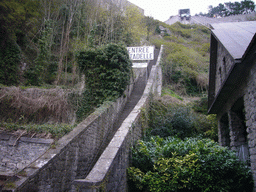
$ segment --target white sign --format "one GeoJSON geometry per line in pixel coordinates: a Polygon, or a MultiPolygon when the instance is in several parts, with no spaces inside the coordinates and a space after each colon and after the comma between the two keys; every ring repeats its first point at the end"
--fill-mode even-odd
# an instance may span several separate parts
{"type": "Polygon", "coordinates": [[[133,66],[131,67],[136,68],[147,68],[148,64],[149,63],[133,63],[133,66]]]}
{"type": "Polygon", "coordinates": [[[129,53],[129,58],[132,60],[154,60],[154,47],[152,46],[144,46],[142,47],[127,47],[127,49],[129,53]]]}

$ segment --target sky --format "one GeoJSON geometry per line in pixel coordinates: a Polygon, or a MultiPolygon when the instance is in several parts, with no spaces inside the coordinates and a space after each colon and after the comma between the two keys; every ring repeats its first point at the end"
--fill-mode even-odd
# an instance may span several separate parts
{"type": "MultiPolygon", "coordinates": [[[[178,10],[181,9],[185,9],[189,8],[192,16],[196,14],[201,12],[204,13],[208,13],[208,8],[210,4],[214,7],[218,6],[220,2],[221,3],[224,4],[224,2],[234,2],[236,1],[228,0],[127,0],[134,4],[144,9],[144,14],[147,16],[151,16],[158,20],[163,21],[163,22],[168,20],[170,16],[173,16],[178,14],[178,10]]],[[[243,0],[236,0],[237,2],[241,2],[243,0]]],[[[253,0],[256,5],[255,1],[255,0],[253,0]]]]}

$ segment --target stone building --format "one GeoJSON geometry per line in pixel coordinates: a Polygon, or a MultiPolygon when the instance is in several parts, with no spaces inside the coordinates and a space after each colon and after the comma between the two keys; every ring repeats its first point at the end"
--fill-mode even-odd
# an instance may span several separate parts
{"type": "Polygon", "coordinates": [[[256,21],[250,21],[246,22],[238,22],[228,23],[212,24],[211,42],[210,51],[210,61],[208,107],[208,114],[217,114],[218,124],[218,137],[220,145],[227,146],[236,151],[240,159],[246,161],[251,164],[255,185],[256,187],[256,21]]]}

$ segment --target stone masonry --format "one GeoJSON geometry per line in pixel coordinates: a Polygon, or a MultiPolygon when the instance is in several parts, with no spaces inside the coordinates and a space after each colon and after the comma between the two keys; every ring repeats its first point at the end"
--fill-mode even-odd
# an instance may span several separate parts
{"type": "Polygon", "coordinates": [[[21,174],[18,173],[15,179],[11,178],[11,188],[3,188],[2,191],[20,191],[25,192],[29,191],[31,192],[35,191],[36,192],[40,191],[44,192],[51,191],[72,191],[76,189],[72,182],[76,179],[82,178],[87,174],[88,174],[97,159],[98,153],[103,146],[102,145],[109,132],[112,132],[114,122],[123,108],[132,90],[133,84],[132,82],[128,87],[125,93],[126,96],[121,97],[115,102],[104,105],[98,109],[70,132],[55,143],[54,147],[50,148],[38,158],[23,169],[21,174]]]}
{"type": "Polygon", "coordinates": [[[152,67],[150,75],[146,87],[142,96],[140,100],[132,111],[129,115],[124,121],[103,153],[87,177],[82,179],[78,179],[74,181],[74,185],[76,186],[76,190],[80,192],[97,192],[104,191],[127,192],[127,180],[126,176],[127,169],[129,165],[129,150],[132,145],[142,136],[143,132],[141,124],[141,109],[144,108],[144,109],[148,107],[148,103],[150,99],[150,94],[161,95],[161,83],[158,82],[162,79],[161,67],[159,64],[163,47],[162,47],[159,54],[158,60],[155,66],[152,67]]]}
{"type": "Polygon", "coordinates": [[[17,136],[11,135],[5,133],[1,133],[0,136],[0,175],[5,176],[3,175],[9,176],[13,175],[27,166],[34,161],[48,150],[53,141],[52,139],[48,139],[32,138],[24,137],[18,138],[17,136]]]}

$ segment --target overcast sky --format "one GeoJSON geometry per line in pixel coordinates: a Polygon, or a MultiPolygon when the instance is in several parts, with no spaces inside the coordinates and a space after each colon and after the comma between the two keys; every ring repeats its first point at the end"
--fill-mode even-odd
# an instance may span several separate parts
{"type": "MultiPolygon", "coordinates": [[[[145,10],[144,11],[146,16],[150,16],[154,17],[154,18],[164,22],[164,21],[168,20],[170,16],[173,16],[178,14],[178,9],[183,9],[190,8],[191,14],[192,15],[194,15],[201,12],[204,13],[208,13],[208,9],[209,5],[216,6],[220,3],[229,2],[236,2],[233,0],[127,0],[138,6],[145,10]]],[[[240,2],[243,0],[237,0],[236,1],[240,2]]]]}

